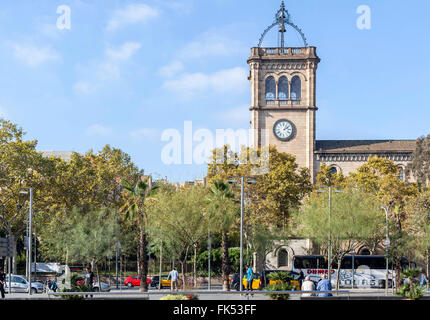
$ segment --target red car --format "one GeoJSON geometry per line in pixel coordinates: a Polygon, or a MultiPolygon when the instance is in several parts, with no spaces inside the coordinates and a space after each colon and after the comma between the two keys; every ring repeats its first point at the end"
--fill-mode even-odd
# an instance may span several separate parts
{"type": "MultiPolygon", "coordinates": [[[[140,286],[140,277],[137,275],[132,275],[134,276],[130,276],[124,281],[124,285],[128,286],[129,287],[140,286]]],[[[152,281],[150,278],[147,278],[147,283],[149,286],[152,281]]]]}

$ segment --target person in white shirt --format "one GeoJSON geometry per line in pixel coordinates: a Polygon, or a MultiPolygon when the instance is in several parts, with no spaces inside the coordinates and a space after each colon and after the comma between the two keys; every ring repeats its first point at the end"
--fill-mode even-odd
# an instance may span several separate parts
{"type": "MultiPolygon", "coordinates": [[[[307,276],[306,275],[305,280],[302,284],[301,292],[302,291],[315,291],[315,285],[313,281],[311,281],[309,276],[307,276]]],[[[303,292],[302,297],[306,297],[313,296],[315,295],[312,293],[304,293],[303,292]]]]}
{"type": "Polygon", "coordinates": [[[174,266],[173,269],[169,274],[168,277],[168,281],[170,278],[171,282],[171,291],[175,291],[174,290],[178,291],[178,276],[179,276],[178,272],[174,266]]]}

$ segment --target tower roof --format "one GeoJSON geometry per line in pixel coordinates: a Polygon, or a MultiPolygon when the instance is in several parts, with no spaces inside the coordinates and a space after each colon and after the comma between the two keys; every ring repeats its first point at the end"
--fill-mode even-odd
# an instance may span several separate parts
{"type": "Polygon", "coordinates": [[[286,10],[284,1],[282,1],[280,8],[276,13],[274,22],[270,26],[265,29],[260,38],[258,45],[260,48],[265,37],[270,30],[276,26],[278,26],[279,38],[280,39],[279,43],[279,47],[284,48],[285,46],[285,41],[286,25],[289,25],[299,33],[303,41],[305,47],[308,47],[308,45],[306,37],[302,30],[296,25],[292,22],[290,13],[286,10]]]}

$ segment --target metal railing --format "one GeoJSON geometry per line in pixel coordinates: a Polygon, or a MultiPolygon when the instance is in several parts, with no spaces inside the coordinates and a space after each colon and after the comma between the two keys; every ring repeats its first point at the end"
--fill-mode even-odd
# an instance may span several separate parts
{"type": "Polygon", "coordinates": [[[278,295],[285,294],[293,295],[314,294],[317,299],[319,294],[331,294],[335,295],[340,294],[345,294],[350,298],[351,291],[345,290],[323,291],[295,291],[297,290],[289,291],[266,291],[262,290],[254,291],[218,291],[200,290],[198,291],[165,291],[129,292],[125,291],[119,292],[48,292],[47,295],[49,300],[52,296],[56,297],[67,296],[140,296],[161,295],[206,295],[210,294],[233,295],[245,295],[248,300],[250,295],[257,295],[262,294],[267,295],[274,294],[278,295]]]}

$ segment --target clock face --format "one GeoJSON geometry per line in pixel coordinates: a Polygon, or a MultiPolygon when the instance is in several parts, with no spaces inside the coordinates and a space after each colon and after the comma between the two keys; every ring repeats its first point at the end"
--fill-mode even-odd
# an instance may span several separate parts
{"type": "Polygon", "coordinates": [[[273,129],[275,135],[279,140],[283,141],[287,141],[293,138],[295,129],[293,123],[285,119],[283,119],[276,122],[273,129]]]}

